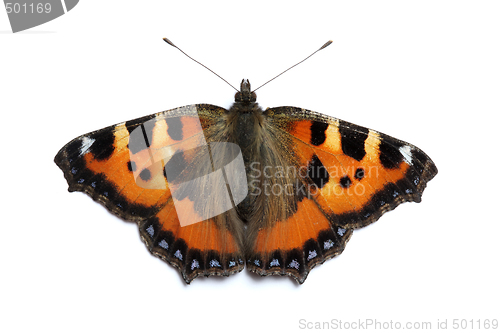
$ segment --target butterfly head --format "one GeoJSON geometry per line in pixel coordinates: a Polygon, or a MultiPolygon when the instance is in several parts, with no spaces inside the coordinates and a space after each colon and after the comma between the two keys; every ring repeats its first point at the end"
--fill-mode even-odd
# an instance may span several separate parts
{"type": "Polygon", "coordinates": [[[235,101],[236,103],[240,103],[247,104],[256,102],[256,96],[255,92],[252,92],[251,89],[250,82],[247,80],[243,79],[241,83],[240,90],[235,95],[235,101]]]}

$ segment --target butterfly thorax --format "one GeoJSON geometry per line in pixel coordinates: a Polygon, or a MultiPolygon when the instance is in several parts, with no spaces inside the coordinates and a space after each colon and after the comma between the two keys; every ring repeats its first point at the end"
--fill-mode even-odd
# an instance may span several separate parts
{"type": "Polygon", "coordinates": [[[248,151],[248,154],[243,153],[243,155],[249,156],[254,147],[261,142],[260,132],[262,131],[263,111],[256,101],[256,93],[251,91],[251,87],[249,81],[244,79],[241,83],[241,90],[235,94],[235,102],[230,108],[228,114],[228,121],[229,129],[235,139],[237,144],[243,149],[248,151]]]}

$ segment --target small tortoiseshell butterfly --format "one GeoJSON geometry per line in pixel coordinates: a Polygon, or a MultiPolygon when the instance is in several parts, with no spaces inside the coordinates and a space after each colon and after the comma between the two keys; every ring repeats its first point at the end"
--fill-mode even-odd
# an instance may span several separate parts
{"type": "Polygon", "coordinates": [[[290,275],[302,284],[313,267],[341,253],[354,230],[370,224],[403,202],[419,202],[426,185],[437,173],[437,168],[429,157],[417,147],[376,131],[304,109],[288,106],[263,109],[256,103],[256,94],[250,88],[250,82],[243,80],[230,110],[207,104],[197,104],[174,109],[118,124],[77,137],[64,146],[55,157],[55,162],[64,173],[70,191],[83,191],[121,218],[138,223],[141,237],[151,252],[178,269],[187,283],[199,276],[230,275],[240,271],[246,266],[250,271],[263,275],[290,275]],[[216,149],[218,143],[228,144],[230,148],[216,149]]]}

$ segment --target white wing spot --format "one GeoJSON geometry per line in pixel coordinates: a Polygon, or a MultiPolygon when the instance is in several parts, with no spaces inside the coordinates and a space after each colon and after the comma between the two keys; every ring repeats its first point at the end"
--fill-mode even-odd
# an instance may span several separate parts
{"type": "Polygon", "coordinates": [[[407,145],[406,145],[399,148],[400,153],[401,153],[408,164],[412,165],[412,158],[411,147],[407,145]]]}
{"type": "Polygon", "coordinates": [[[154,228],[151,224],[146,230],[148,234],[152,237],[154,236],[154,228]]]}
{"type": "Polygon", "coordinates": [[[311,251],[309,251],[309,256],[308,254],[307,260],[309,261],[314,258],[317,257],[317,254],[315,250],[311,251]]]}
{"type": "Polygon", "coordinates": [[[211,268],[212,267],[221,267],[220,263],[217,260],[213,259],[212,259],[209,264],[211,268]]]}
{"type": "Polygon", "coordinates": [[[333,247],[334,246],[334,242],[330,239],[328,239],[328,240],[324,242],[324,249],[327,250],[333,247]]]}
{"type": "Polygon", "coordinates": [[[169,246],[167,242],[165,240],[161,240],[159,244],[159,246],[167,250],[169,246]]]}
{"type": "Polygon", "coordinates": [[[294,268],[298,270],[300,265],[298,261],[295,259],[293,259],[288,266],[291,268],[294,268]]]}
{"type": "Polygon", "coordinates": [[[195,268],[199,268],[199,263],[195,258],[192,262],[191,266],[191,270],[194,270],[195,268]]]}
{"type": "Polygon", "coordinates": [[[343,236],[346,231],[346,229],[340,228],[339,227],[337,232],[339,236],[343,236]]]}
{"type": "Polygon", "coordinates": [[[95,139],[87,137],[83,137],[82,140],[82,144],[80,148],[80,156],[84,155],[95,141],[95,139]]]}
{"type": "Polygon", "coordinates": [[[279,261],[278,259],[273,259],[270,263],[270,267],[280,266],[279,261]]]}
{"type": "Polygon", "coordinates": [[[180,260],[184,259],[183,258],[182,253],[181,254],[180,250],[177,250],[174,254],[174,256],[180,260]]]}

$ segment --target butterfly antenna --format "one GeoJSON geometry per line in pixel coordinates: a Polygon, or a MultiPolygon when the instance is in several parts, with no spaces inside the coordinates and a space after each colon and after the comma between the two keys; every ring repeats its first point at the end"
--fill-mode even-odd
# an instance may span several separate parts
{"type": "Polygon", "coordinates": [[[187,54],[181,49],[178,47],[167,38],[163,38],[164,41],[168,44],[176,48],[186,56],[197,63],[205,68],[214,74],[225,82],[230,86],[237,91],[240,91],[237,89],[233,86],[227,81],[219,75],[206,66],[196,60],[187,54]]]}
{"type": "Polygon", "coordinates": [[[328,42],[327,42],[317,50],[301,61],[290,67],[284,71],[277,75],[260,86],[254,90],[252,91],[254,92],[263,86],[272,81],[283,74],[296,66],[300,64],[321,50],[329,46],[332,42],[330,39],[328,42]]]}

